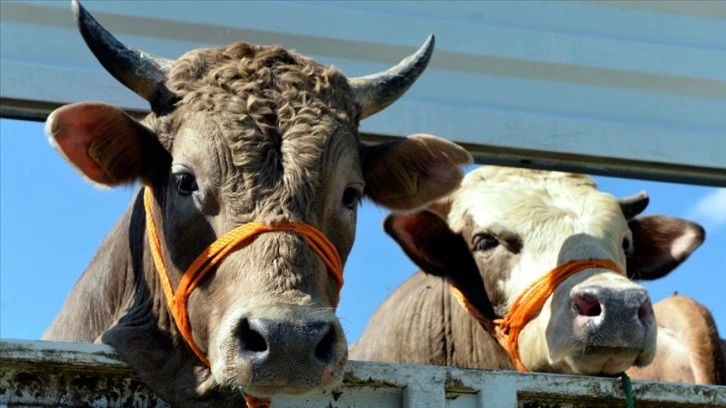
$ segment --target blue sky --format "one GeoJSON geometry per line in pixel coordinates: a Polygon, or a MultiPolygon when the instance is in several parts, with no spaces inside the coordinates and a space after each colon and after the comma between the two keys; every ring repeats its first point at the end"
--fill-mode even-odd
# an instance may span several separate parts
{"type": "MultiPolygon", "coordinates": [[[[94,254],[101,241],[126,208],[136,187],[101,190],[88,183],[50,147],[42,130],[43,123],[17,121],[2,119],[0,123],[0,336],[4,338],[38,339],[60,308],[67,294],[94,254]]],[[[726,189],[631,180],[596,177],[601,189],[620,197],[646,190],[651,196],[651,204],[645,213],[657,213],[689,218],[702,224],[707,230],[707,241],[690,259],[668,277],[646,285],[654,301],[661,299],[675,291],[695,298],[710,308],[722,333],[726,333],[726,210],[726,189]]],[[[351,343],[358,338],[372,313],[388,294],[416,269],[380,227],[387,212],[366,201],[360,209],[356,244],[345,268],[345,284],[338,313],[351,343]]]]}

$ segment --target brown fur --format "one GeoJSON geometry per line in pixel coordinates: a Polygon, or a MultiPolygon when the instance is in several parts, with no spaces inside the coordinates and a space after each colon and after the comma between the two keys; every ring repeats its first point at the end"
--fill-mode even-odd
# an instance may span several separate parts
{"type": "MultiPolygon", "coordinates": [[[[507,236],[501,236],[503,245],[508,249],[499,255],[501,256],[475,256],[478,269],[476,271],[478,275],[479,269],[487,272],[482,274],[485,290],[492,307],[497,311],[497,316],[504,316],[508,308],[507,298],[501,287],[500,283],[512,279],[511,272],[513,267],[519,258],[522,245],[521,240],[516,234],[512,233],[507,236]]],[[[477,232],[473,222],[470,218],[465,221],[461,235],[464,237],[473,237],[477,232]]],[[[471,253],[472,246],[470,244],[469,251],[471,253]]]]}
{"type": "Polygon", "coordinates": [[[445,154],[436,154],[437,139],[427,135],[415,135],[407,138],[406,142],[415,144],[419,147],[416,157],[412,155],[413,151],[409,148],[403,149],[404,141],[394,141],[371,148],[363,159],[366,177],[367,192],[375,194],[379,203],[393,209],[411,209],[410,197],[415,195],[425,197],[424,201],[429,202],[441,197],[442,185],[445,189],[452,181],[463,178],[463,173],[457,174],[449,173],[445,170],[455,163],[468,162],[468,154],[464,151],[450,151],[445,154]],[[441,181],[441,185],[421,182],[432,176],[441,181]],[[386,160],[369,160],[370,156],[375,158],[377,154],[385,154],[386,160]],[[387,167],[381,166],[385,163],[387,167]]]}
{"type": "Polygon", "coordinates": [[[655,360],[647,367],[632,367],[627,373],[634,379],[646,379],[673,382],[726,385],[726,367],[721,342],[712,316],[708,309],[691,298],[679,295],[673,295],[655,304],[654,308],[660,336],[672,338],[672,341],[660,341],[655,360]]]}
{"type": "Polygon", "coordinates": [[[418,272],[407,280],[385,300],[370,320],[365,331],[359,340],[350,348],[350,358],[354,360],[370,360],[411,364],[422,364],[452,366],[467,368],[514,369],[513,365],[506,354],[501,353],[500,346],[486,332],[479,323],[464,310],[451,295],[446,281],[437,277],[418,272]]]}
{"type": "MultiPolygon", "coordinates": [[[[154,191],[153,216],[160,227],[162,250],[174,287],[196,255],[218,237],[246,222],[255,221],[271,224],[287,221],[305,222],[319,228],[335,245],[344,263],[353,244],[358,199],[363,192],[376,203],[407,209],[418,208],[456,188],[462,176],[459,165],[471,162],[471,156],[455,144],[432,136],[418,135],[390,144],[370,148],[358,140],[360,109],[344,74],[281,48],[237,43],[225,47],[190,51],[172,64],[164,87],[173,93],[176,104],[170,109],[156,110],[138,124],[118,109],[104,104],[76,104],[61,108],[49,117],[47,131],[70,162],[92,181],[110,186],[138,179],[154,191]],[[191,177],[198,188],[183,195],[177,184],[191,177]],[[416,174],[417,188],[411,189],[410,174],[416,174]]],[[[144,211],[138,195],[75,286],[44,338],[60,340],[97,341],[112,345],[162,399],[176,406],[241,406],[243,391],[258,395],[289,391],[286,385],[310,390],[339,381],[347,355],[343,330],[334,315],[337,286],[322,263],[298,235],[281,233],[266,233],[228,256],[191,295],[188,306],[194,341],[208,354],[212,368],[204,367],[183,342],[169,314],[146,242],[144,211]],[[329,323],[332,335],[330,364],[320,374],[296,356],[279,358],[269,371],[247,365],[238,324],[251,318],[290,324],[302,321],[329,323]]],[[[295,347],[296,339],[281,342],[280,347],[295,347]]]]}
{"type": "MultiPolygon", "coordinates": [[[[228,191],[231,199],[242,203],[265,202],[277,202],[293,196],[300,202],[291,204],[312,203],[308,194],[321,188],[321,175],[330,173],[338,163],[334,161],[323,167],[318,165],[326,154],[344,139],[357,142],[357,113],[352,94],[344,76],[339,72],[277,47],[265,47],[236,42],[228,47],[190,52],[181,57],[170,72],[168,87],[181,98],[174,113],[155,120],[154,127],[161,129],[159,136],[168,149],[172,148],[174,135],[178,132],[189,112],[214,112],[216,126],[223,139],[223,144],[229,147],[230,181],[240,178],[245,182],[231,182],[219,187],[228,191]],[[285,161],[299,163],[299,167],[284,166],[285,161]],[[292,186],[304,180],[311,185],[306,186],[292,186]],[[303,175],[297,169],[307,169],[303,175]],[[290,189],[297,189],[292,195],[290,189]]],[[[300,214],[275,214],[279,216],[296,217],[300,214]]],[[[240,208],[238,212],[247,213],[251,208],[240,208]]],[[[312,208],[296,208],[302,213],[312,208]]],[[[274,206],[281,210],[285,206],[274,206]]]]}

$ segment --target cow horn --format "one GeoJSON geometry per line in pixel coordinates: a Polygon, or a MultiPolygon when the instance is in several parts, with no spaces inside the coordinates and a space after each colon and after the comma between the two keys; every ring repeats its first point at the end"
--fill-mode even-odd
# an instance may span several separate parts
{"type": "Polygon", "coordinates": [[[126,46],[115,38],[112,34],[102,27],[77,0],[72,0],[72,8],[77,25],[84,40],[97,59],[110,74],[125,86],[149,102],[155,112],[165,111],[173,103],[174,95],[163,85],[167,78],[167,73],[173,61],[146,53],[126,46]]]}
{"type": "Polygon", "coordinates": [[[405,93],[425,69],[430,61],[435,42],[434,36],[430,35],[422,46],[413,54],[403,59],[400,63],[386,71],[362,77],[350,78],[348,81],[354,92],[356,100],[361,108],[361,119],[371,116],[387,107],[405,93]]]}
{"type": "Polygon", "coordinates": [[[643,191],[634,195],[623,198],[619,200],[619,203],[624,216],[628,221],[632,219],[641,213],[645,210],[649,203],[649,197],[647,193],[643,191]]]}

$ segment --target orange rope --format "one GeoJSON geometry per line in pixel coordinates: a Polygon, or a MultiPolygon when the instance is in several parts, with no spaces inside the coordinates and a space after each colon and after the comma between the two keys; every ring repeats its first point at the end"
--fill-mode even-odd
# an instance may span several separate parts
{"type": "Polygon", "coordinates": [[[455,286],[451,285],[449,287],[451,293],[455,298],[463,309],[483,325],[486,330],[490,333],[494,333],[495,328],[494,324],[491,320],[487,318],[471,303],[463,292],[455,286]]]}
{"type": "Polygon", "coordinates": [[[594,268],[602,268],[621,273],[619,266],[610,260],[602,259],[581,261],[571,261],[557,266],[542,278],[534,282],[521,293],[512,303],[506,316],[501,319],[497,319],[492,322],[485,318],[468,300],[458,288],[450,285],[450,290],[461,306],[475,318],[494,336],[510,357],[519,371],[528,371],[527,367],[522,363],[518,345],[519,335],[528,322],[537,316],[548,298],[562,282],[573,275],[584,270],[594,268]],[[490,329],[494,323],[494,332],[490,329]]]}
{"type": "MultiPolygon", "coordinates": [[[[274,225],[266,225],[255,221],[241,225],[219,238],[202,251],[183,274],[175,292],[172,286],[162,255],[162,249],[155,220],[152,215],[153,205],[153,196],[151,188],[147,186],[144,193],[144,202],[148,237],[152,256],[170,312],[182,336],[189,346],[205,365],[210,366],[208,358],[194,341],[187,308],[188,298],[204,277],[231,252],[250,243],[260,234],[277,231],[298,233],[322,261],[336,281],[338,296],[335,301],[337,306],[340,291],[343,285],[343,266],[336,248],[321,232],[311,225],[298,223],[286,223],[274,225]]],[[[270,401],[247,396],[248,406],[263,406],[270,401]]]]}

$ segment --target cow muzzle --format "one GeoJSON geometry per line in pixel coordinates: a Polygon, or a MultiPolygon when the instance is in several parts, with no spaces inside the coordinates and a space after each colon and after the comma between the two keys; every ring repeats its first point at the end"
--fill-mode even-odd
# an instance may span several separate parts
{"type": "MultiPolygon", "coordinates": [[[[311,319],[285,319],[270,317],[243,317],[237,320],[228,337],[219,344],[220,359],[213,358],[212,372],[225,383],[240,384],[248,394],[260,397],[270,396],[278,393],[299,394],[338,383],[342,378],[344,365],[347,359],[347,350],[345,337],[339,323],[332,314],[328,319],[316,312],[311,319]]],[[[265,316],[272,316],[266,311],[265,316]]]]}
{"type": "Polygon", "coordinates": [[[546,335],[550,360],[564,360],[574,373],[593,375],[618,375],[633,365],[641,366],[650,363],[655,353],[656,327],[653,309],[647,290],[619,275],[607,272],[600,275],[596,281],[587,280],[573,287],[566,298],[553,300],[553,313],[547,326],[546,335]]]}
{"type": "MultiPolygon", "coordinates": [[[[574,321],[575,330],[583,335],[602,330],[608,332],[610,336],[621,338],[629,333],[624,332],[628,324],[637,327],[647,327],[654,323],[654,312],[646,290],[638,287],[624,289],[612,288],[597,284],[577,287],[571,291],[570,300],[570,306],[574,321]]],[[[623,346],[628,346],[627,341],[623,340],[623,346]]]]}

